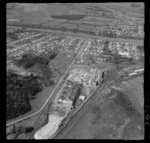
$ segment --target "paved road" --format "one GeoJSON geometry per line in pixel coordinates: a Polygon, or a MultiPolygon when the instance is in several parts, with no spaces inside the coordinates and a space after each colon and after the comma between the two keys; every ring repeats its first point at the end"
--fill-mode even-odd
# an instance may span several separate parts
{"type": "MultiPolygon", "coordinates": [[[[135,43],[141,45],[145,44],[144,43],[144,42],[143,38],[142,40],[137,39],[133,39],[129,38],[130,39],[122,38],[113,38],[105,36],[87,35],[89,34],[80,33],[76,33],[65,31],[67,32],[62,31],[58,29],[59,30],[53,30],[52,28],[44,27],[40,27],[39,25],[39,28],[33,28],[35,27],[30,28],[30,26],[26,25],[24,26],[28,29],[26,30],[32,30],[44,32],[53,32],[61,34],[64,34],[72,36],[77,36],[85,38],[90,38],[88,37],[93,38],[95,38],[104,40],[108,40],[122,42],[132,43],[130,44],[135,43]]],[[[19,24],[21,25],[16,25],[14,24],[15,27],[20,27],[23,25],[19,24]]]]}
{"type": "MultiPolygon", "coordinates": [[[[81,49],[78,53],[76,57],[72,62],[64,74],[60,79],[58,83],[48,98],[41,108],[39,110],[32,114],[23,118],[17,120],[7,124],[7,126],[18,122],[22,120],[26,119],[35,115],[42,111],[43,109],[49,101],[51,98],[51,97],[54,93],[58,86],[61,82],[63,79],[65,75],[70,69],[72,65],[73,65],[75,61],[79,56],[81,52],[82,52],[85,47],[85,45],[83,45],[81,49]]],[[[108,39],[107,37],[99,37],[99,39],[103,39],[104,38],[105,40],[108,39]]],[[[46,30],[47,33],[49,30],[47,29],[43,29],[46,30]]],[[[31,29],[35,29],[37,28],[33,28],[31,29]]],[[[88,38],[90,37],[92,36],[88,36],[88,38]]],[[[77,35],[76,32],[75,35],[77,35]]],[[[110,37],[109,40],[111,39],[112,40],[110,37]]],[[[53,30],[50,30],[50,32],[51,31],[53,30]]],[[[37,30],[39,30],[38,28],[37,30]]],[[[43,30],[42,28],[41,30],[43,30]]],[[[71,34],[73,34],[72,32],[71,34]]],[[[135,41],[138,41],[139,42],[138,40],[135,41]]],[[[140,40],[140,44],[141,42],[140,40]]]]}
{"type": "Polygon", "coordinates": [[[54,89],[50,95],[42,106],[39,110],[32,114],[17,120],[7,124],[6,126],[9,126],[10,125],[18,122],[26,119],[36,115],[42,111],[47,104],[52,97],[53,99],[53,96],[55,96],[54,92],[56,91],[59,85],[62,81],[65,75],[66,73],[67,75],[67,73],[71,68],[75,61],[80,55],[84,49],[87,45],[88,43],[89,45],[89,41],[84,41],[84,43],[80,50],[75,58],[68,67],[68,68],[65,72],[63,76],[62,76],[54,89]]]}
{"type": "MultiPolygon", "coordinates": [[[[107,77],[106,76],[106,80],[100,87],[96,89],[95,93],[91,96],[83,106],[82,109],[80,109],[71,119],[69,123],[68,121],[68,124],[61,128],[60,129],[57,134],[59,134],[54,137],[54,138],[59,139],[63,138],[64,135],[68,133],[66,132],[69,132],[71,129],[77,122],[83,114],[93,102],[96,102],[94,101],[98,98],[96,97],[100,95],[96,93],[99,92],[101,92],[109,86],[114,83],[115,83],[115,80],[120,76],[117,74],[119,71],[117,69],[113,71],[112,74],[107,77]]],[[[104,96],[100,97],[103,98],[103,97],[104,96]]]]}
{"type": "MultiPolygon", "coordinates": [[[[67,124],[62,128],[60,129],[54,138],[55,139],[63,139],[63,138],[72,128],[73,127],[74,127],[77,122],[87,110],[91,104],[92,105],[96,100],[98,95],[99,96],[100,95],[96,93],[99,92],[101,92],[106,89],[106,88],[112,84],[120,82],[119,83],[122,81],[125,81],[126,79],[122,79],[118,78],[121,76],[118,74],[120,70],[117,71],[117,68],[116,71],[115,69],[113,73],[112,71],[112,74],[107,77],[105,83],[99,88],[98,88],[94,94],[94,95],[91,96],[82,108],[82,109],[77,112],[72,118],[68,124],[67,124]]],[[[130,79],[134,78],[140,75],[142,75],[140,74],[142,73],[138,74],[135,76],[131,76],[130,79]]],[[[100,97],[103,98],[104,98],[104,96],[100,97]]],[[[127,79],[128,81],[129,79],[129,78],[127,79]]]]}
{"type": "Polygon", "coordinates": [[[90,35],[82,33],[78,33],[68,32],[69,31],[64,32],[59,30],[45,29],[39,28],[41,29],[37,28],[28,28],[28,30],[34,30],[44,32],[52,32],[68,35],[73,36],[77,36],[85,38],[90,38],[88,37],[93,38],[95,38],[103,40],[109,40],[119,42],[123,42],[132,43],[130,44],[135,43],[141,45],[145,44],[144,43],[144,40],[132,39],[118,38],[113,38],[102,36],[90,35]]]}
{"type": "MultiPolygon", "coordinates": [[[[12,49],[7,49],[7,55],[8,53],[10,57],[10,54],[13,54],[14,56],[15,52],[18,52],[19,50],[23,50],[28,47],[32,46],[32,44],[26,44],[22,46],[18,46],[10,44],[7,44],[11,46],[11,45],[16,48],[12,49]]],[[[46,42],[42,40],[44,39],[48,39],[46,38],[51,37],[49,35],[45,37],[43,37],[34,41],[33,39],[34,45],[36,43],[41,44],[42,42],[46,42]]],[[[29,40],[31,38],[30,36],[29,40]]],[[[39,34],[38,33],[38,35],[39,35],[39,34]]],[[[35,36],[35,35],[34,34],[34,36],[35,36]]]]}

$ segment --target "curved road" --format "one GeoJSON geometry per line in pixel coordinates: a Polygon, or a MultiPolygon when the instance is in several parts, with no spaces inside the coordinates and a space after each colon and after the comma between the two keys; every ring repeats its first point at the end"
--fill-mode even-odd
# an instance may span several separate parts
{"type": "Polygon", "coordinates": [[[50,95],[42,106],[39,110],[32,114],[17,120],[7,124],[5,125],[8,126],[18,122],[26,119],[36,115],[41,112],[50,100],[51,98],[52,100],[55,94],[54,93],[59,85],[63,80],[63,79],[68,71],[70,70],[75,61],[80,55],[84,49],[85,47],[89,45],[89,38],[87,42],[87,40],[83,41],[84,42],[83,45],[81,43],[82,46],[80,50],[77,55],[68,67],[68,68],[65,72],[63,76],[62,76],[54,89],[50,95]]]}

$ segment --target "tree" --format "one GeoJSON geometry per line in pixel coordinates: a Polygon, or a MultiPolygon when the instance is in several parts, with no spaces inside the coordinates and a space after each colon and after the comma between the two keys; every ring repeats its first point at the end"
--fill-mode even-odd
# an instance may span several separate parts
{"type": "Polygon", "coordinates": [[[94,57],[92,55],[90,56],[89,57],[90,64],[94,65],[95,64],[96,64],[94,57]]]}
{"type": "Polygon", "coordinates": [[[11,73],[7,73],[7,85],[6,100],[6,104],[7,108],[6,113],[6,120],[9,120],[19,116],[20,115],[24,114],[32,109],[31,105],[30,104],[30,98],[31,100],[36,94],[42,90],[40,87],[40,86],[37,81],[37,77],[35,77],[32,75],[28,77],[26,77],[12,73],[10,72],[11,73]]]}

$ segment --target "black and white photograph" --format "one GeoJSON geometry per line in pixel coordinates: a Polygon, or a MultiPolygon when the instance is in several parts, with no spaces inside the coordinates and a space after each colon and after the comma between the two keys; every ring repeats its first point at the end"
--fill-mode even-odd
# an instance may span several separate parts
{"type": "Polygon", "coordinates": [[[6,140],[61,140],[79,140],[83,139],[102,140],[144,140],[145,133],[144,118],[144,57],[145,59],[144,44],[145,4],[141,2],[126,2],[72,3],[22,3],[7,3],[6,6],[6,140]]]}

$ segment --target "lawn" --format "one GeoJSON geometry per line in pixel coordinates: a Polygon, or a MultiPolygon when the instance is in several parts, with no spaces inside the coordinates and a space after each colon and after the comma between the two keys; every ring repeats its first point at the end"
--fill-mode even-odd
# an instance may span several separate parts
{"type": "Polygon", "coordinates": [[[55,70],[59,73],[60,73],[61,77],[63,75],[66,70],[73,60],[74,59],[74,55],[72,53],[70,58],[69,56],[68,58],[68,54],[66,53],[62,53],[64,52],[60,53],[60,54],[56,56],[55,61],[54,59],[52,63],[53,65],[55,70]]]}

